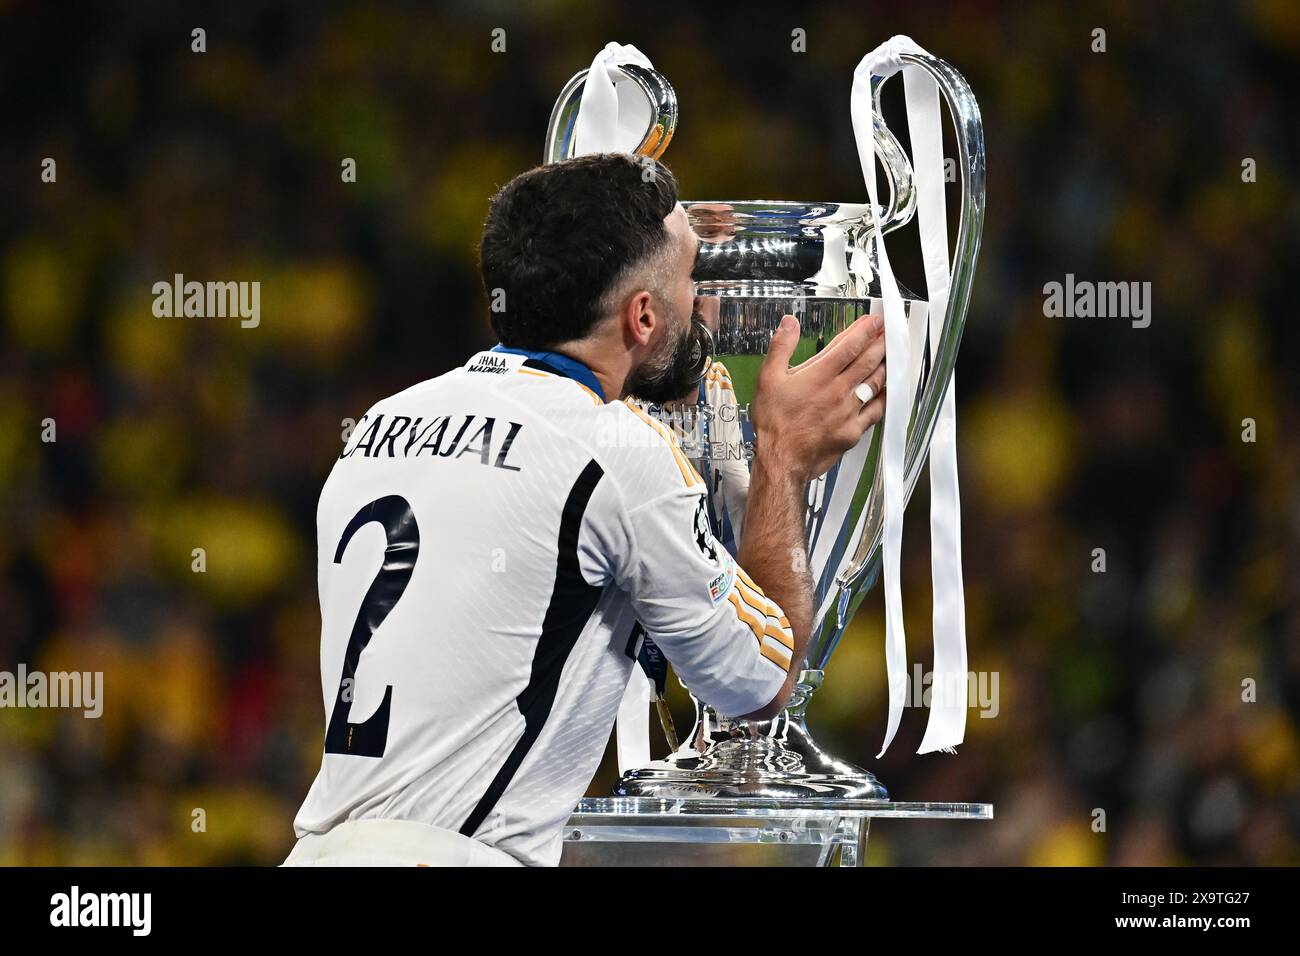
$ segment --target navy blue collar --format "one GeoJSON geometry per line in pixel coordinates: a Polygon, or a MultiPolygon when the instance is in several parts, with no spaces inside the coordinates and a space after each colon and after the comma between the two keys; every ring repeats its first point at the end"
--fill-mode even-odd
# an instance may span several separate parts
{"type": "Polygon", "coordinates": [[[529,350],[507,347],[499,343],[490,350],[493,351],[526,356],[533,363],[555,374],[575,380],[593,391],[604,402],[605,398],[600,382],[591,369],[582,362],[556,352],[529,350]]]}

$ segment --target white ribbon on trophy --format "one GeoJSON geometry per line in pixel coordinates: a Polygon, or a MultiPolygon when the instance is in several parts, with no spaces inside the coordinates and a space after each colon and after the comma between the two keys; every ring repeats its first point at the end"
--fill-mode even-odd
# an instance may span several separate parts
{"type": "MultiPolygon", "coordinates": [[[[851,101],[852,120],[860,162],[873,209],[881,216],[875,175],[873,76],[888,78],[902,70],[917,196],[917,212],[927,288],[929,337],[932,347],[937,346],[947,307],[950,273],[943,167],[941,116],[937,83],[923,68],[902,63],[902,53],[925,53],[912,39],[898,34],[863,58],[854,72],[851,101]]],[[[930,715],[918,754],[940,750],[951,753],[964,738],[967,703],[967,671],[960,529],[960,506],[955,443],[955,381],[950,381],[936,422],[929,452],[933,602],[934,655],[930,715]]],[[[905,500],[905,454],[915,379],[910,373],[925,339],[912,343],[902,300],[880,231],[873,231],[885,321],[887,402],[882,452],[884,483],[883,581],[886,610],[886,655],[889,695],[889,714],[885,738],[878,756],[883,756],[898,729],[907,695],[907,657],[900,582],[901,543],[905,500]]]]}
{"type": "Polygon", "coordinates": [[[650,120],[650,106],[637,89],[618,68],[620,64],[633,64],[653,69],[651,61],[634,46],[610,42],[594,58],[585,82],[578,112],[575,122],[574,156],[608,152],[633,152],[643,139],[650,120]]]}
{"type": "MultiPolygon", "coordinates": [[[[620,64],[633,63],[653,70],[652,62],[634,46],[610,42],[594,57],[585,81],[574,129],[574,156],[606,152],[633,152],[644,138],[649,121],[649,106],[618,68],[620,64]]],[[[649,708],[657,696],[654,684],[634,659],[640,648],[640,640],[632,650],[634,663],[617,715],[615,732],[619,774],[650,762],[649,708]]]]}
{"type": "Polygon", "coordinates": [[[634,660],[628,683],[617,713],[615,730],[617,759],[620,776],[631,769],[644,766],[650,762],[650,747],[649,710],[657,695],[654,683],[644,671],[635,657],[640,651],[641,640],[633,649],[634,660]]]}

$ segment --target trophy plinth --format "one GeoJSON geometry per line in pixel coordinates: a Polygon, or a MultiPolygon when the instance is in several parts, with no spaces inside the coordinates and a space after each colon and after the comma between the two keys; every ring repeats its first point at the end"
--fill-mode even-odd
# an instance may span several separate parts
{"type": "Polygon", "coordinates": [[[612,796],[582,799],[564,828],[561,866],[786,866],[853,867],[865,865],[871,821],[925,820],[942,826],[945,822],[992,820],[993,805],[972,803],[898,802],[881,799],[848,799],[833,795],[808,798],[735,797],[722,798],[700,795],[674,798],[612,796]]]}

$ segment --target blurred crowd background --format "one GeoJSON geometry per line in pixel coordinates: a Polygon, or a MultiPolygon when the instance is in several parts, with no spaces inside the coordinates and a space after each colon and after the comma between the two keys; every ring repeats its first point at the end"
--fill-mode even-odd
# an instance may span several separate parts
{"type": "MultiPolygon", "coordinates": [[[[407,4],[230,3],[191,11],[159,2],[73,7],[0,0],[0,669],[104,671],[104,713],[0,708],[0,864],[274,864],[293,844],[291,821],[319,765],[325,725],[319,675],[314,508],[344,428],[377,398],[448,369],[493,342],[475,254],[487,200],[498,185],[540,160],[545,125],[559,88],[610,39],[638,45],[673,82],[681,103],[681,124],[666,157],[688,197],[863,201],[848,109],[852,70],[861,56],[894,33],[905,32],[964,72],[983,109],[989,171],[987,219],[957,381],[970,668],[999,674],[998,716],[972,716],[958,755],[916,755],[926,716],[911,708],[887,757],[875,760],[887,715],[880,592],[866,599],[809,716],[822,745],[877,772],[897,798],[994,802],[993,823],[878,823],[867,860],[877,864],[1300,864],[1300,398],[1298,351],[1300,7],[1282,0],[1219,4],[786,3],[601,5],[578,2],[407,4]],[[153,316],[153,283],[186,279],[261,281],[261,322],[153,316]],[[1077,279],[1152,282],[1152,322],[1043,316],[1043,285],[1077,279]],[[57,182],[41,182],[43,158],[57,160],[57,182]],[[356,159],[357,182],[340,181],[343,158],[356,159]],[[206,29],[206,53],[191,52],[193,27],[206,29]],[[806,30],[807,52],[791,52],[794,29],[806,30]],[[206,572],[192,571],[194,547],[206,549],[206,572]]],[[[929,564],[923,481],[907,528],[904,583],[912,658],[929,667],[929,564]]],[[[589,793],[606,794],[617,776],[611,749],[589,793]]],[[[899,254],[904,281],[923,288],[919,264],[899,254]]]]}

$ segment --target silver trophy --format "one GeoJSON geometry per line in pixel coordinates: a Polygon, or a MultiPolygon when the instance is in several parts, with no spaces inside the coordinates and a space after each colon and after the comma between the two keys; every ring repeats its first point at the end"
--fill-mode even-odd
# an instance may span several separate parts
{"type": "MultiPolygon", "coordinates": [[[[880,94],[886,80],[873,76],[874,146],[889,186],[884,210],[862,203],[758,201],[682,201],[703,246],[695,279],[715,336],[715,361],[726,369],[730,393],[701,394],[701,408],[687,421],[675,421],[685,449],[709,484],[715,533],[733,549],[741,533],[754,434],[745,416],[772,333],[787,312],[801,319],[801,341],[792,361],[808,359],[861,314],[881,313],[882,295],[870,233],[879,229],[881,236],[910,222],[916,209],[912,166],[905,151],[881,118],[880,94]],[[714,406],[731,401],[733,414],[714,406]]],[[[883,525],[882,427],[877,427],[861,445],[808,487],[806,524],[816,612],[807,658],[788,708],[775,719],[760,722],[730,718],[695,698],[695,723],[680,747],[666,758],[626,772],[615,789],[615,795],[672,798],[684,796],[889,799],[886,789],[870,772],[826,753],[813,740],[805,723],[808,705],[850,620],[881,572],[883,525]]],[[[985,157],[980,111],[965,79],[947,63],[926,53],[903,53],[903,65],[921,67],[934,78],[954,118],[958,168],[963,187],[948,299],[940,334],[913,345],[920,354],[906,444],[904,485],[908,499],[921,473],[960,344],[980,240],[985,199],[985,157]]],[[[658,158],[667,146],[677,123],[677,97],[665,77],[642,65],[620,63],[620,95],[634,99],[646,131],[636,152],[658,158]]],[[[546,162],[573,156],[576,121],[586,70],[569,80],[555,106],[546,140],[546,162]]],[[[924,300],[900,286],[908,319],[924,300]]]]}

